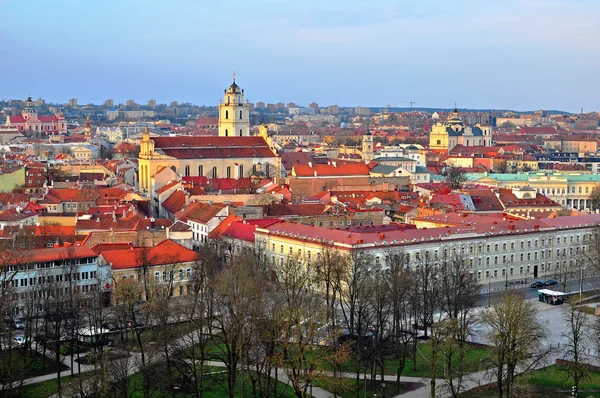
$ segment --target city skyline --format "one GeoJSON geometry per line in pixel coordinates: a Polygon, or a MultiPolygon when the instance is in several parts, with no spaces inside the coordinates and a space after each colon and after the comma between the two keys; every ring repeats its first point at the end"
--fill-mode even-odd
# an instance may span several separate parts
{"type": "Polygon", "coordinates": [[[595,22],[600,14],[600,4],[584,0],[484,2],[464,1],[455,6],[434,0],[412,4],[381,1],[368,6],[356,1],[344,2],[334,1],[325,6],[312,1],[296,4],[282,4],[272,1],[200,5],[190,1],[181,1],[175,6],[156,1],[123,3],[110,0],[102,4],[65,0],[47,1],[34,4],[5,0],[1,3],[8,17],[0,30],[0,51],[24,64],[17,69],[13,61],[5,63],[0,69],[6,77],[0,98],[23,99],[29,95],[63,103],[75,96],[83,103],[101,103],[109,97],[117,103],[135,97],[143,105],[149,98],[163,104],[174,100],[202,105],[215,105],[230,81],[233,70],[237,71],[239,83],[251,102],[294,102],[306,106],[313,101],[322,105],[383,107],[388,104],[397,107],[408,107],[407,101],[415,101],[418,108],[450,108],[456,100],[461,108],[530,110],[535,109],[557,109],[578,113],[582,107],[587,111],[600,109],[600,101],[592,96],[600,84],[592,80],[594,66],[600,59],[594,43],[600,30],[595,22]],[[66,29],[49,29],[46,21],[62,19],[66,29]],[[36,13],[26,12],[33,6],[36,13]],[[18,15],[28,16],[25,22],[18,15]]]}

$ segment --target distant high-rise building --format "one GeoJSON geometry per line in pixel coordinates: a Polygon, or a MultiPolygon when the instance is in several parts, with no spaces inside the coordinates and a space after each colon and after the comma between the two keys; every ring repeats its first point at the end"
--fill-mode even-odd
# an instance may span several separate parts
{"type": "Polygon", "coordinates": [[[255,106],[257,110],[258,109],[265,109],[265,107],[266,107],[264,102],[257,102],[255,106]]]}
{"type": "Polygon", "coordinates": [[[34,103],[36,107],[40,107],[45,104],[45,102],[42,98],[38,98],[34,103]]]}
{"type": "Polygon", "coordinates": [[[151,108],[156,108],[157,104],[156,100],[149,100],[147,106],[151,108]]]}
{"type": "Polygon", "coordinates": [[[298,108],[298,105],[293,102],[289,102],[287,105],[287,107],[288,109],[293,108],[298,108]]]}
{"type": "Polygon", "coordinates": [[[126,106],[131,107],[137,106],[136,105],[136,104],[134,100],[132,99],[130,99],[126,101],[126,106]]]}
{"type": "Polygon", "coordinates": [[[269,111],[274,112],[277,108],[275,104],[268,103],[267,105],[266,105],[269,110],[269,111]]]}
{"type": "Polygon", "coordinates": [[[275,104],[275,108],[278,110],[284,110],[285,108],[285,104],[281,102],[279,102],[275,104]]]}
{"type": "Polygon", "coordinates": [[[361,116],[367,116],[371,113],[370,112],[369,108],[359,106],[355,108],[355,114],[361,116]]]}
{"type": "Polygon", "coordinates": [[[250,113],[251,112],[255,110],[255,106],[254,103],[248,103],[250,113]]]}
{"type": "Polygon", "coordinates": [[[339,109],[338,105],[331,105],[327,107],[327,113],[332,115],[336,115],[339,113],[339,109]]]}
{"type": "Polygon", "coordinates": [[[104,107],[108,107],[110,108],[114,107],[114,101],[112,99],[108,99],[104,101],[104,107]]]}
{"type": "Polygon", "coordinates": [[[318,114],[319,112],[319,107],[318,103],[314,102],[313,102],[309,104],[309,108],[314,109],[314,114],[318,114]]]}
{"type": "Polygon", "coordinates": [[[172,101],[170,104],[171,107],[177,107],[179,105],[178,101],[172,101]]]}
{"type": "Polygon", "coordinates": [[[76,107],[78,106],[78,102],[77,98],[72,98],[68,100],[68,105],[71,107],[76,107]]]}

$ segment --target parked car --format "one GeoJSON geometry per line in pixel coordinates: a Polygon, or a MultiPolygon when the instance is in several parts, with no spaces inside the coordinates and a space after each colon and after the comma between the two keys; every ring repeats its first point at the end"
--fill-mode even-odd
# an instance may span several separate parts
{"type": "Polygon", "coordinates": [[[20,319],[19,320],[18,318],[14,320],[13,325],[14,329],[24,329],[25,327],[24,323],[22,323],[20,319]]]}
{"type": "Polygon", "coordinates": [[[16,346],[20,346],[24,345],[25,341],[24,337],[22,336],[15,336],[13,339],[13,341],[16,346]]]}
{"type": "Polygon", "coordinates": [[[553,279],[550,279],[545,282],[546,286],[552,286],[557,284],[558,283],[557,281],[553,279]]]}
{"type": "Polygon", "coordinates": [[[545,283],[540,281],[537,281],[533,283],[529,286],[532,288],[540,288],[545,286],[545,283]]]}

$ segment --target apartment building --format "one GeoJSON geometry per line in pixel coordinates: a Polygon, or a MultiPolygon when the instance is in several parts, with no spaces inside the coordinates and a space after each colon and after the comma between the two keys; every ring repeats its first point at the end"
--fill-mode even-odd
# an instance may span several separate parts
{"type": "Polygon", "coordinates": [[[533,278],[547,279],[555,277],[562,272],[579,270],[578,266],[586,266],[582,258],[600,222],[600,214],[532,220],[501,220],[484,223],[465,217],[461,225],[453,227],[418,229],[403,229],[388,225],[333,229],[282,222],[255,229],[255,245],[264,253],[268,261],[283,262],[290,258],[301,258],[308,264],[318,261],[324,250],[337,250],[349,254],[361,252],[371,255],[375,263],[385,266],[386,257],[403,255],[409,267],[417,267],[425,261],[438,262],[445,258],[456,256],[464,258],[468,265],[470,275],[482,284],[490,282],[525,283],[533,278]]]}

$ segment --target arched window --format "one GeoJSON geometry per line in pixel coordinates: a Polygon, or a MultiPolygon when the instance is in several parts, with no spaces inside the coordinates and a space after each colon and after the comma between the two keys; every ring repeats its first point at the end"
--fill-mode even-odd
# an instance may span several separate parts
{"type": "Polygon", "coordinates": [[[225,110],[225,119],[229,119],[228,118],[229,115],[228,110],[225,110]]]}
{"type": "Polygon", "coordinates": [[[239,112],[239,118],[240,120],[243,119],[243,112],[241,109],[239,112]]]}
{"type": "Polygon", "coordinates": [[[203,176],[203,167],[204,166],[200,165],[198,167],[198,176],[203,176]]]}
{"type": "Polygon", "coordinates": [[[171,168],[176,174],[177,171],[175,166],[171,166],[171,168]]]}
{"type": "Polygon", "coordinates": [[[244,176],[243,171],[244,173],[243,166],[244,165],[240,165],[239,168],[239,174],[238,178],[242,178],[244,176]]]}
{"type": "Polygon", "coordinates": [[[227,178],[231,178],[231,168],[229,165],[226,170],[226,174],[227,178]]]}
{"type": "Polygon", "coordinates": [[[225,135],[227,138],[228,134],[228,129],[225,129],[225,135]]]}
{"type": "Polygon", "coordinates": [[[240,129],[239,134],[241,136],[243,136],[243,131],[244,130],[240,129]]]}
{"type": "Polygon", "coordinates": [[[585,192],[586,194],[589,193],[589,187],[585,187],[585,192]]]}
{"type": "Polygon", "coordinates": [[[184,172],[186,177],[189,177],[190,175],[190,166],[188,165],[186,165],[184,170],[185,170],[184,172]]]}
{"type": "Polygon", "coordinates": [[[582,187],[579,187],[578,190],[581,195],[582,192],[582,187]]]}
{"type": "Polygon", "coordinates": [[[217,178],[217,168],[215,167],[213,167],[212,172],[212,178],[217,178]]]}
{"type": "Polygon", "coordinates": [[[230,96],[228,96],[227,98],[227,102],[229,105],[230,101],[230,96]]]}

